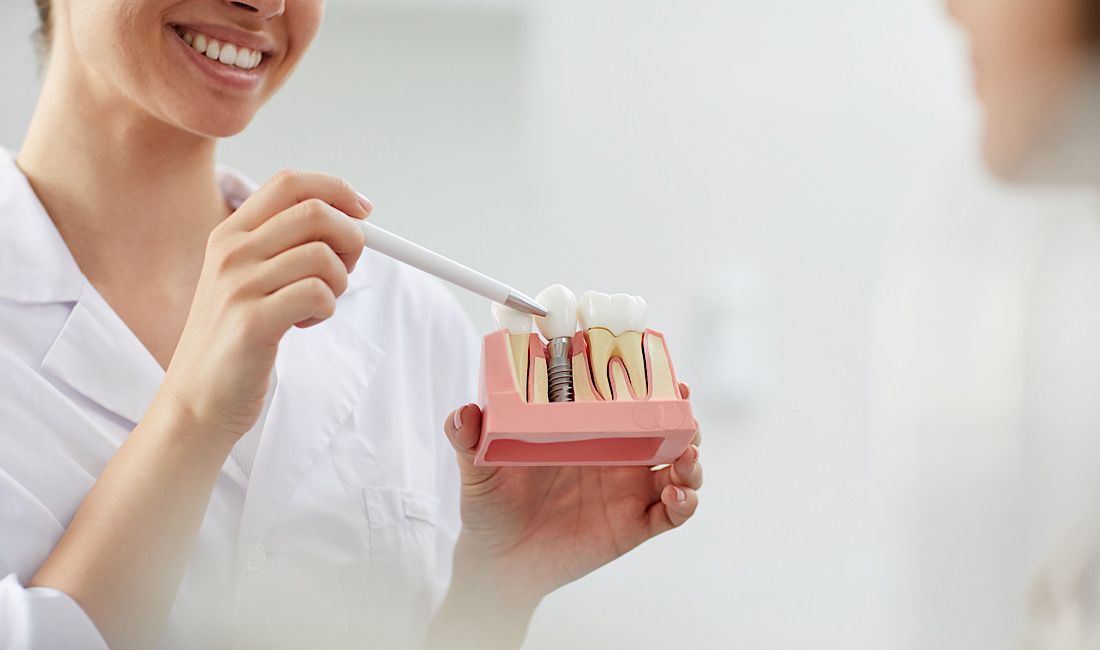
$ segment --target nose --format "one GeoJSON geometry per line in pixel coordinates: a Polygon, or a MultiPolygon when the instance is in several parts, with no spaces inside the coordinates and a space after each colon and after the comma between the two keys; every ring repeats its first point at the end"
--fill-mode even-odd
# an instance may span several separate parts
{"type": "Polygon", "coordinates": [[[264,19],[276,17],[284,13],[285,7],[285,0],[237,0],[235,1],[228,1],[228,4],[246,11],[253,15],[253,17],[264,19]]]}

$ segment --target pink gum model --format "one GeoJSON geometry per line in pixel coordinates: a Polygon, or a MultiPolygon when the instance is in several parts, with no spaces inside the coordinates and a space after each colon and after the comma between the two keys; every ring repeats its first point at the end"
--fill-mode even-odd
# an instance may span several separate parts
{"type": "MultiPolygon", "coordinates": [[[[676,399],[629,399],[604,401],[594,389],[595,400],[563,403],[527,403],[516,390],[515,371],[510,355],[508,331],[500,330],[485,336],[483,344],[479,402],[483,411],[481,436],[474,464],[493,466],[545,466],[622,465],[649,466],[671,463],[687,449],[697,429],[689,401],[682,398],[663,335],[650,329],[645,332],[643,348],[647,371],[647,385],[653,387],[650,345],[655,338],[663,346],[671,371],[676,399]]],[[[533,384],[534,358],[547,355],[538,334],[532,334],[529,348],[528,387],[533,384]]],[[[589,366],[584,332],[578,332],[573,341],[574,361],[579,354],[587,374],[589,366]]],[[[591,380],[583,376],[578,381],[591,380]]]]}

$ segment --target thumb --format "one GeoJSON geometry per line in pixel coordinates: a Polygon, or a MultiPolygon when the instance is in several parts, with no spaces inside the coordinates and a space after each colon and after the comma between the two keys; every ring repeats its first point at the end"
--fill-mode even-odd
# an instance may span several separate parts
{"type": "Polygon", "coordinates": [[[476,475],[482,478],[494,474],[497,468],[493,467],[480,467],[473,465],[481,433],[482,412],[479,406],[475,404],[468,404],[450,413],[444,424],[444,430],[452,446],[456,452],[460,467],[465,477],[476,475]]]}

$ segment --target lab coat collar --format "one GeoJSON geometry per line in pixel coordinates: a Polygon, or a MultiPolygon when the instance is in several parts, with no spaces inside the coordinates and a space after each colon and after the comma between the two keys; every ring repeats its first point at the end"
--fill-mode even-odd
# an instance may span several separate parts
{"type": "Polygon", "coordinates": [[[164,372],[152,355],[90,283],[85,282],[71,313],[40,364],[42,369],[103,407],[135,424],[142,418],[163,380],[164,372]]]}
{"type": "Polygon", "coordinates": [[[36,195],[27,178],[17,166],[14,157],[6,150],[0,147],[0,299],[24,302],[74,302],[82,293],[85,280],[65,243],[36,195]]]}

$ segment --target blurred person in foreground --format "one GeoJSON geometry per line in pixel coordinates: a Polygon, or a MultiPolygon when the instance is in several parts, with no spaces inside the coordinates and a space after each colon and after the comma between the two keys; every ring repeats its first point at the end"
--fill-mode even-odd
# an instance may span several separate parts
{"type": "Polygon", "coordinates": [[[887,317],[875,351],[902,369],[889,368],[874,388],[888,406],[893,470],[914,471],[911,477],[897,478],[912,509],[900,535],[916,576],[904,586],[917,596],[903,611],[919,624],[920,647],[1005,647],[989,639],[1023,638],[1023,648],[1100,648],[1100,614],[1096,590],[1100,581],[1100,387],[1100,275],[1100,213],[1078,219],[1057,202],[1065,193],[1100,187],[1100,87],[1096,53],[1100,40],[1100,3],[1095,0],[947,0],[948,9],[967,36],[983,119],[982,155],[987,168],[1015,189],[1009,202],[992,206],[956,200],[921,204],[914,215],[924,226],[907,226],[899,255],[891,255],[882,299],[887,317]]]}

